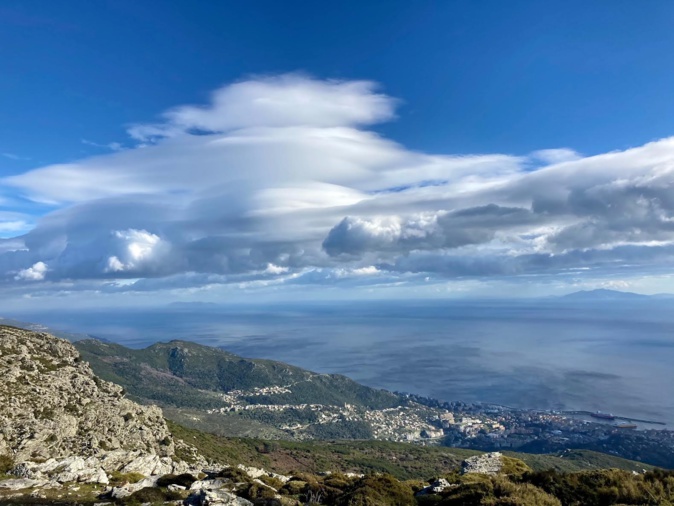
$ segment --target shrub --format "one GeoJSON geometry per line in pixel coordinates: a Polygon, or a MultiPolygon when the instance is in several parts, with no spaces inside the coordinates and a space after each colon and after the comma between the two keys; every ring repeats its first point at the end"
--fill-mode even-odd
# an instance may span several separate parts
{"type": "Polygon", "coordinates": [[[197,481],[195,477],[187,473],[183,473],[185,474],[175,475],[171,474],[162,476],[158,479],[157,484],[160,487],[167,487],[173,484],[182,486],[188,488],[196,481],[197,481]]]}
{"type": "MultiPolygon", "coordinates": [[[[410,487],[414,493],[418,492],[424,488],[429,484],[425,482],[420,480],[406,480],[402,482],[406,486],[410,487]]],[[[432,483],[436,480],[431,480],[432,483]]]]}
{"type": "Polygon", "coordinates": [[[439,503],[444,506],[480,506],[484,504],[494,504],[494,486],[491,479],[487,476],[481,475],[471,474],[464,477],[468,479],[462,480],[460,487],[452,488],[442,494],[443,500],[439,503]]]}
{"type": "Polygon", "coordinates": [[[507,478],[497,477],[494,480],[494,494],[497,499],[494,504],[497,505],[538,506],[561,506],[561,502],[556,498],[539,489],[528,483],[520,484],[512,483],[507,478]]]}
{"type": "Polygon", "coordinates": [[[238,468],[233,467],[229,467],[222,470],[218,475],[218,477],[226,478],[230,480],[235,483],[249,483],[251,480],[248,474],[244,471],[238,468]]]}
{"type": "Polygon", "coordinates": [[[8,473],[15,467],[15,462],[13,457],[9,455],[0,455],[0,474],[8,473]]]}
{"type": "Polygon", "coordinates": [[[284,483],[279,479],[271,476],[269,476],[264,475],[259,478],[262,482],[271,487],[272,487],[277,490],[283,487],[284,483]]]}
{"type": "Polygon", "coordinates": [[[416,502],[411,488],[405,485],[390,475],[386,474],[374,475],[367,476],[360,480],[337,500],[337,504],[343,506],[415,506],[416,502]]]}
{"type": "Polygon", "coordinates": [[[318,482],[317,477],[309,473],[299,472],[295,472],[297,473],[293,473],[291,480],[296,480],[303,481],[313,486],[317,486],[318,482]]]}
{"type": "Polygon", "coordinates": [[[128,497],[125,502],[134,504],[137,503],[143,504],[144,503],[161,503],[181,499],[181,495],[176,492],[172,492],[164,489],[151,487],[145,487],[135,492],[128,497]]]}
{"type": "Polygon", "coordinates": [[[289,481],[281,488],[280,492],[285,493],[289,495],[297,495],[302,493],[307,487],[307,482],[300,480],[292,479],[294,480],[289,481]]]}
{"type": "Polygon", "coordinates": [[[502,466],[501,473],[509,475],[520,476],[528,472],[531,472],[531,468],[521,460],[505,456],[501,457],[502,462],[502,466]]]}
{"type": "Polygon", "coordinates": [[[264,499],[275,499],[276,494],[273,490],[265,486],[256,483],[252,483],[247,489],[248,490],[243,491],[243,495],[251,501],[255,500],[264,499]]]}
{"type": "Polygon", "coordinates": [[[113,471],[109,476],[111,483],[118,485],[126,483],[136,483],[140,481],[146,477],[140,473],[134,472],[126,473],[122,473],[119,471],[113,471]]]}

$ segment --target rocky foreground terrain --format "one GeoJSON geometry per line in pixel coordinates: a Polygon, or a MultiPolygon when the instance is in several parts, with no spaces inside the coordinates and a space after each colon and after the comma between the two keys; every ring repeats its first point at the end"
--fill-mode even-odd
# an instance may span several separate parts
{"type": "Polygon", "coordinates": [[[58,458],[74,455],[106,459],[113,455],[123,454],[154,455],[163,462],[170,462],[176,450],[160,409],[152,406],[141,406],[125,398],[122,387],[98,379],[70,343],[47,334],[30,332],[4,326],[1,331],[0,352],[0,403],[3,407],[2,424],[0,428],[0,453],[6,453],[11,449],[18,460],[58,458]]]}
{"type": "MultiPolygon", "coordinates": [[[[299,448],[290,454],[298,468],[281,473],[245,464],[245,455],[196,431],[178,430],[183,439],[175,435],[176,425],[170,430],[158,406],[141,406],[126,398],[123,388],[98,378],[72,345],[51,335],[0,325],[0,504],[73,504],[110,505],[170,504],[190,506],[213,505],[264,505],[293,506],[319,504],[340,506],[415,505],[534,505],[543,506],[633,504],[671,504],[674,497],[674,474],[662,471],[591,471],[579,473],[535,472],[522,461],[499,453],[468,455],[460,466],[448,459],[441,473],[428,481],[397,478],[387,472],[403,455],[392,454],[379,460],[363,457],[352,463],[358,472],[318,470],[319,460],[308,454],[300,459],[299,448]],[[224,452],[224,458],[211,458],[224,452]]],[[[274,454],[273,446],[256,449],[265,459],[274,454]]]]}

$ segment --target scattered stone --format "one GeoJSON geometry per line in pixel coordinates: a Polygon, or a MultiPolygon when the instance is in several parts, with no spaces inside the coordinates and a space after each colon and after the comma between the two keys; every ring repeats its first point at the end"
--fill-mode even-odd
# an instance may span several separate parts
{"type": "Polygon", "coordinates": [[[437,494],[442,493],[444,490],[458,486],[459,485],[449,483],[449,481],[443,478],[440,478],[431,483],[431,484],[418,492],[414,495],[420,496],[422,495],[437,494]]]}

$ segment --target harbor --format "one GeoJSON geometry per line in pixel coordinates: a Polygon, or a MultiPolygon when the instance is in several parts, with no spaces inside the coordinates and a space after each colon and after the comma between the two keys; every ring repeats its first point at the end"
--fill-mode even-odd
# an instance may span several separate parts
{"type": "Polygon", "coordinates": [[[560,413],[569,416],[576,416],[589,417],[597,421],[603,421],[607,422],[614,421],[620,421],[615,426],[616,428],[627,429],[636,429],[640,427],[636,424],[655,425],[663,426],[667,425],[666,422],[621,416],[610,413],[606,413],[598,411],[593,412],[589,411],[579,410],[577,411],[561,411],[560,413]]]}

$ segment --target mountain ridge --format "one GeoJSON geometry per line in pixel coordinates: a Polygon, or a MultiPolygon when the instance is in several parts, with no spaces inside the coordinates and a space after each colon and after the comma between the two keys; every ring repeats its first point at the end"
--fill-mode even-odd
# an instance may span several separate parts
{"type": "MultiPolygon", "coordinates": [[[[395,437],[404,438],[407,430],[403,423],[386,424],[386,420],[394,421],[398,414],[388,410],[405,409],[414,404],[402,395],[362,385],[342,375],[317,373],[284,363],[265,359],[247,359],[220,349],[180,340],[153,344],[143,349],[131,349],[117,344],[84,339],[73,344],[102,378],[123,385],[134,399],[146,404],[158,403],[169,417],[187,426],[230,436],[303,439],[310,438],[375,438],[381,429],[400,434],[395,437]]],[[[432,410],[415,404],[406,415],[416,427],[416,434],[427,428],[432,429],[417,413],[432,410]]]]}
{"type": "MultiPolygon", "coordinates": [[[[400,401],[399,396],[384,390],[366,387],[342,375],[317,373],[281,362],[265,359],[248,359],[221,349],[182,340],[155,343],[143,349],[131,349],[115,343],[105,343],[95,339],[87,339],[73,343],[84,358],[104,372],[129,366],[148,366],[156,370],[170,373],[172,377],[201,391],[207,390],[218,393],[244,389],[263,388],[273,384],[312,382],[318,391],[303,392],[301,402],[308,403],[324,401],[360,404],[368,402],[368,406],[395,407],[400,401]],[[321,383],[329,381],[327,386],[336,387],[339,393],[327,392],[321,383]],[[116,356],[123,358],[126,362],[114,360],[116,356]]],[[[293,400],[287,391],[275,394],[248,396],[247,401],[257,404],[273,395],[283,401],[293,400]]],[[[125,378],[123,385],[142,398],[139,384],[125,378]]]]}
{"type": "Polygon", "coordinates": [[[646,300],[651,298],[653,296],[631,292],[607,289],[594,289],[592,290],[583,290],[570,293],[560,297],[561,299],[568,300],[646,300]]]}

